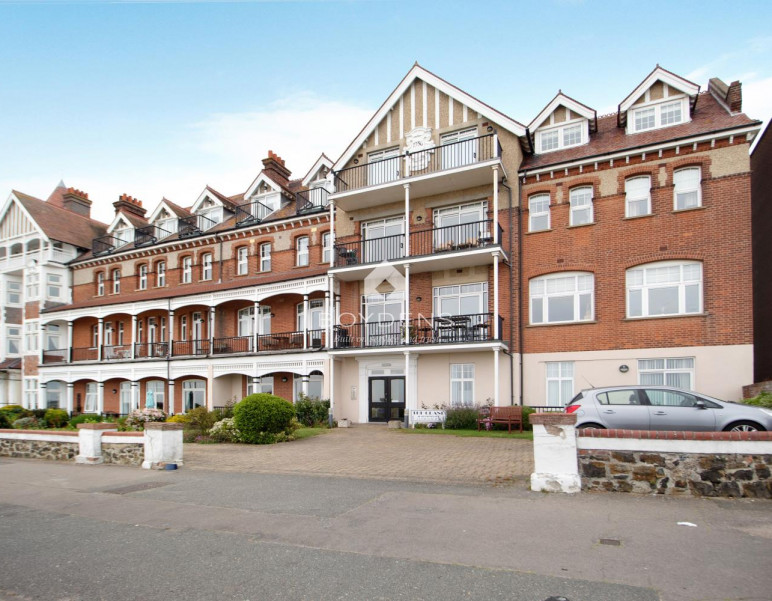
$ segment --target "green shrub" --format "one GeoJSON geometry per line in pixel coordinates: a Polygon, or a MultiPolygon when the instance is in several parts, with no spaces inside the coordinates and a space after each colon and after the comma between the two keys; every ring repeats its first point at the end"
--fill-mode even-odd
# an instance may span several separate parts
{"type": "Polygon", "coordinates": [[[18,429],[38,429],[42,426],[36,417],[32,416],[27,417],[23,417],[18,419],[13,422],[13,428],[18,429]]]}
{"type": "Polygon", "coordinates": [[[309,398],[301,393],[298,399],[295,403],[295,413],[298,421],[302,424],[309,427],[327,423],[330,404],[330,400],[317,400],[309,398]]]}
{"type": "Polygon", "coordinates": [[[103,421],[102,416],[95,414],[81,414],[71,418],[69,421],[69,426],[73,428],[77,427],[78,424],[85,423],[99,423],[103,421]]]}
{"type": "Polygon", "coordinates": [[[12,427],[12,423],[9,419],[5,412],[0,412],[0,429],[8,429],[12,427]]]}
{"type": "Polygon", "coordinates": [[[4,415],[8,420],[11,423],[20,418],[24,417],[28,417],[32,415],[30,411],[24,408],[20,405],[8,405],[6,406],[0,407],[0,414],[4,415]]]}
{"type": "Polygon", "coordinates": [[[44,415],[44,418],[47,425],[52,428],[60,428],[65,426],[70,418],[66,410],[58,409],[47,409],[44,415]]]}
{"type": "Polygon", "coordinates": [[[47,409],[32,409],[27,411],[27,415],[25,416],[30,416],[36,418],[40,422],[44,422],[47,409]]]}
{"type": "Polygon", "coordinates": [[[210,412],[204,405],[193,409],[186,414],[188,417],[188,424],[191,429],[199,430],[201,434],[207,433],[218,420],[215,412],[210,412]]]}
{"type": "Polygon", "coordinates": [[[239,432],[243,442],[254,444],[270,444],[276,441],[276,434],[285,433],[291,426],[291,422],[295,413],[293,405],[280,397],[264,393],[258,393],[246,397],[234,407],[234,423],[239,432]]]}
{"type": "Polygon", "coordinates": [[[446,418],[445,429],[476,429],[477,425],[478,407],[455,407],[446,410],[446,418]]]}
{"type": "Polygon", "coordinates": [[[208,434],[211,439],[217,442],[240,442],[240,434],[234,423],[234,418],[224,418],[213,425],[208,434]]]}
{"type": "Polygon", "coordinates": [[[771,409],[772,409],[772,392],[768,392],[764,391],[757,396],[752,398],[743,400],[742,403],[744,404],[771,409]]]}
{"type": "Polygon", "coordinates": [[[530,423],[530,415],[537,411],[531,407],[523,406],[523,426],[524,430],[528,430],[528,431],[532,430],[532,426],[530,423]]]}
{"type": "Polygon", "coordinates": [[[190,418],[188,414],[176,414],[171,416],[167,417],[166,421],[170,423],[178,423],[187,424],[190,422],[190,418]]]}

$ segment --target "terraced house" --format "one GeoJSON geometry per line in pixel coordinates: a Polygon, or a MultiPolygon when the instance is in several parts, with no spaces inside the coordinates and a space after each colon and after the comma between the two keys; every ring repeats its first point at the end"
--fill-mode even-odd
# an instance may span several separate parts
{"type": "Polygon", "coordinates": [[[415,64],[335,162],[322,155],[302,179],[293,180],[283,161],[271,152],[246,192],[231,197],[206,187],[187,210],[165,199],[148,215],[140,202],[124,194],[115,205],[115,218],[81,255],[69,263],[73,295],[68,304],[44,309],[40,316],[39,374],[30,379],[28,404],[56,404],[74,411],[126,412],[134,406],[154,406],[177,413],[204,404],[215,407],[255,389],[294,399],[301,393],[331,399],[335,417],[361,423],[403,419],[406,410],[438,405],[495,404],[562,405],[584,387],[619,384],[670,384],[730,399],[740,398],[742,386],[753,382],[753,346],[749,145],[761,125],[741,112],[741,85],[712,79],[706,90],[658,66],[622,100],[614,114],[604,115],[561,92],[526,126],[415,64]]]}

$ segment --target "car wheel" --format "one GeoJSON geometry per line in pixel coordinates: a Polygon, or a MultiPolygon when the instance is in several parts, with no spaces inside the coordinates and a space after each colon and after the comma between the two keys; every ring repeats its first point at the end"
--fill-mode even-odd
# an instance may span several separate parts
{"type": "Polygon", "coordinates": [[[578,426],[577,427],[578,430],[601,429],[606,429],[605,427],[599,424],[589,422],[591,423],[584,423],[578,426]]]}
{"type": "Polygon", "coordinates": [[[766,431],[763,427],[757,423],[749,421],[739,421],[731,424],[724,428],[724,431],[739,432],[743,432],[766,431]]]}

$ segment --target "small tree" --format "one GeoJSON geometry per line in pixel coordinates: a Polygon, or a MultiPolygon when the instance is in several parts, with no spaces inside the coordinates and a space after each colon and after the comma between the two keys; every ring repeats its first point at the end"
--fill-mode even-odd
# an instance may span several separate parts
{"type": "Polygon", "coordinates": [[[293,405],[280,397],[264,393],[258,393],[246,397],[234,406],[234,424],[239,433],[240,439],[244,442],[254,444],[270,444],[276,442],[278,433],[291,433],[291,422],[295,414],[293,405]]]}

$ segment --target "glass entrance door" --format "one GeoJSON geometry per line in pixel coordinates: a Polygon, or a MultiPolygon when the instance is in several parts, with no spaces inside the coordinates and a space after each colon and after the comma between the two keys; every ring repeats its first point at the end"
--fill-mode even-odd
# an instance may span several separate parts
{"type": "Polygon", "coordinates": [[[405,380],[404,376],[396,377],[390,377],[378,376],[369,378],[369,422],[385,422],[391,420],[403,420],[405,408],[405,380]]]}

